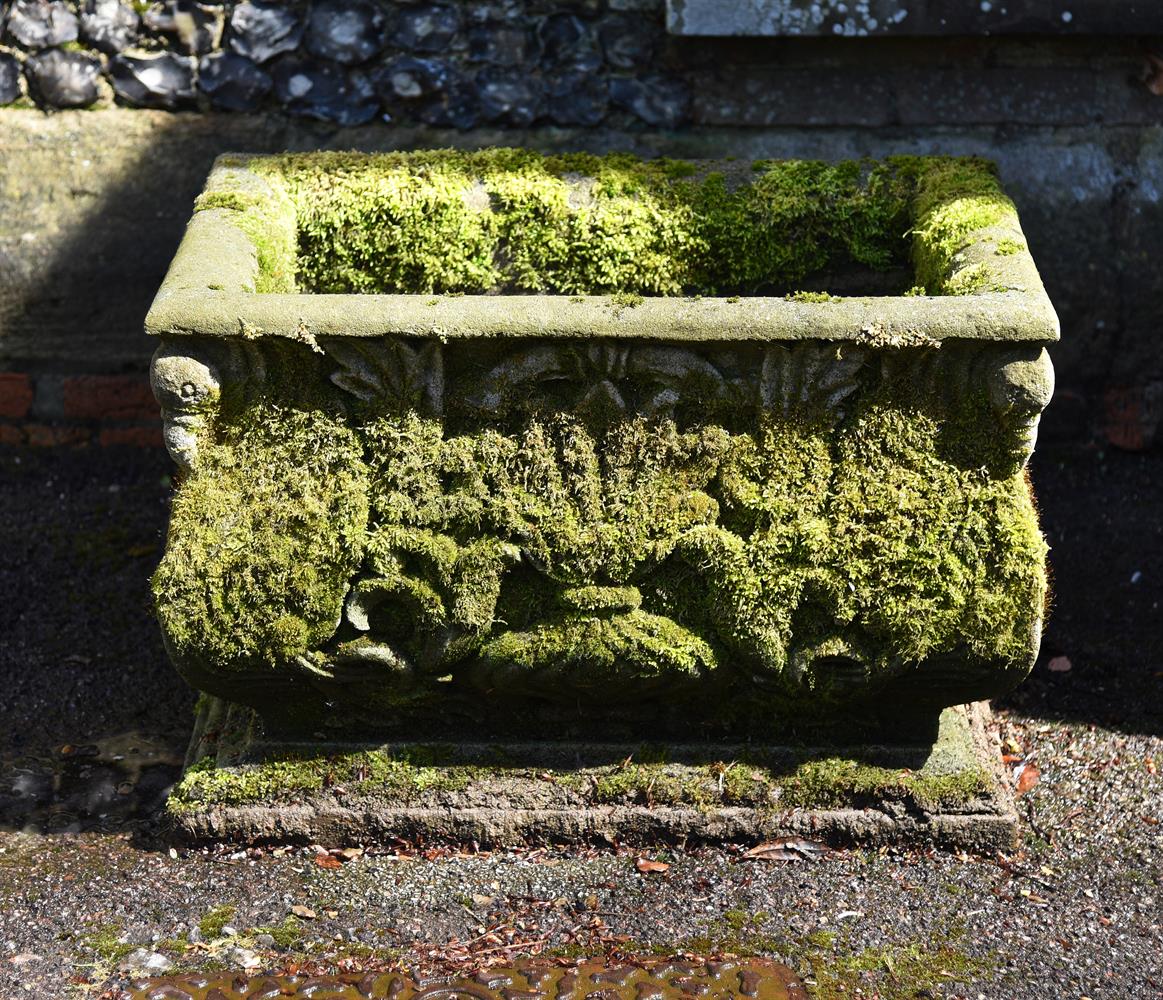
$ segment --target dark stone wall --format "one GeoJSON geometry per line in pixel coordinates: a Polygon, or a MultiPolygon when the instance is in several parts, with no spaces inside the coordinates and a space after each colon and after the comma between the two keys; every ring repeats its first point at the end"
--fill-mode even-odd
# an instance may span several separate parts
{"type": "MultiPolygon", "coordinates": [[[[1063,342],[1054,353],[1062,389],[1045,426],[1076,437],[1113,421],[1134,422],[1123,443],[1152,439],[1163,404],[1163,110],[1163,37],[1131,33],[926,37],[709,38],[668,35],[663,0],[504,0],[437,3],[317,0],[313,3],[127,4],[113,0],[15,0],[0,41],[0,272],[0,367],[97,372],[144,366],[150,352],[139,327],[209,164],[218,151],[324,147],[378,149],[449,145],[525,144],[553,149],[627,149],[647,155],[837,158],[918,151],[980,154],[997,160],[1063,324],[1063,342]]],[[[1152,28],[1151,16],[1127,17],[1128,33],[1152,28]]]]}

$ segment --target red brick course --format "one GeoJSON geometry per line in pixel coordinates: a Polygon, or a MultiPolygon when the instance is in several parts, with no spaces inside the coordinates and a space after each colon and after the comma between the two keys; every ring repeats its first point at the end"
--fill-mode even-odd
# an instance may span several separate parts
{"type": "Polygon", "coordinates": [[[22,419],[27,416],[32,404],[34,393],[32,384],[28,375],[23,373],[0,373],[0,417],[15,419],[22,419]]]}
{"type": "Polygon", "coordinates": [[[44,447],[68,445],[76,446],[88,444],[91,436],[89,428],[75,425],[60,425],[26,424],[24,428],[27,444],[36,447],[44,447]]]}
{"type": "Polygon", "coordinates": [[[65,417],[71,419],[128,420],[157,418],[159,411],[146,375],[85,375],[65,378],[62,387],[63,409],[65,417]]]}
{"type": "Polygon", "coordinates": [[[164,447],[161,425],[155,425],[126,427],[104,428],[100,430],[97,441],[101,447],[125,445],[140,447],[164,447]]]}

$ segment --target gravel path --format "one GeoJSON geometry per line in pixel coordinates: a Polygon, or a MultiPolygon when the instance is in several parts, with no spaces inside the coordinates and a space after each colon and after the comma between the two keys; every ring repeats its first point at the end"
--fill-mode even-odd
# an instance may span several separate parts
{"type": "Polygon", "coordinates": [[[414,969],[466,968],[537,953],[754,952],[777,956],[804,974],[816,997],[1163,998],[1163,632],[1158,623],[1163,590],[1163,456],[1045,450],[1034,467],[1056,574],[1055,611],[1036,673],[1000,710],[1003,742],[1022,794],[1024,847],[1012,857],[981,858],[940,853],[848,851],[788,864],[745,860],[741,848],[640,852],[601,848],[468,854],[403,845],[396,851],[319,855],[319,850],[187,850],[167,842],[154,817],[184,748],[192,698],[166,665],[149,611],[147,577],[160,552],[170,469],[162,454],[101,452],[0,452],[0,636],[0,696],[8,723],[0,747],[0,997],[118,996],[129,977],[117,967],[353,970],[401,962],[414,969]]]}

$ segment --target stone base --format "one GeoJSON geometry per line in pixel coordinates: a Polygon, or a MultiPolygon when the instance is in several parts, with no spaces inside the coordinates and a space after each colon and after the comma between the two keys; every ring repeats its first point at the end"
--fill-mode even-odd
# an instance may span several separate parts
{"type": "Polygon", "coordinates": [[[168,812],[177,829],[188,838],[239,841],[301,841],[331,846],[396,841],[446,841],[490,845],[600,841],[625,843],[748,842],[796,835],[838,845],[924,843],[985,853],[1014,848],[1018,835],[1016,811],[987,704],[982,701],[942,712],[937,741],[929,746],[792,747],[713,744],[654,745],[558,743],[483,745],[396,743],[379,746],[275,742],[264,738],[251,711],[204,696],[183,779],[169,799],[168,812]]]}

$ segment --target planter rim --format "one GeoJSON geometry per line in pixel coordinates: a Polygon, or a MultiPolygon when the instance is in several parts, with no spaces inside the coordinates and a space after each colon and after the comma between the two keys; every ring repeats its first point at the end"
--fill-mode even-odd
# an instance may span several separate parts
{"type": "MultiPolygon", "coordinates": [[[[144,323],[147,334],[162,336],[200,335],[214,337],[410,336],[453,340],[474,337],[617,337],[677,341],[792,341],[810,339],[853,341],[884,347],[923,346],[951,338],[1001,342],[1051,342],[1059,340],[1060,325],[1026,243],[1000,257],[995,253],[1000,241],[1021,229],[983,228],[955,258],[954,272],[987,260],[996,280],[992,287],[963,295],[915,296],[903,295],[847,296],[819,302],[769,296],[654,296],[478,293],[342,294],[255,292],[259,258],[253,241],[236,223],[235,213],[220,207],[195,211],[144,323]]],[[[248,164],[277,157],[222,154],[209,174],[205,190],[245,190],[264,198],[271,188],[248,164]]]]}
{"type": "Polygon", "coordinates": [[[145,322],[146,333],[159,336],[275,337],[336,336],[369,337],[396,335],[445,340],[491,337],[623,338],[680,341],[791,341],[811,339],[850,341],[885,347],[922,346],[950,338],[1003,342],[1051,342],[1059,340],[1059,320],[1044,293],[1006,292],[960,297],[854,297],[826,303],[796,302],[774,297],[716,298],[651,297],[629,306],[609,296],[519,295],[340,295],[262,294],[162,287],[145,322]]]}

